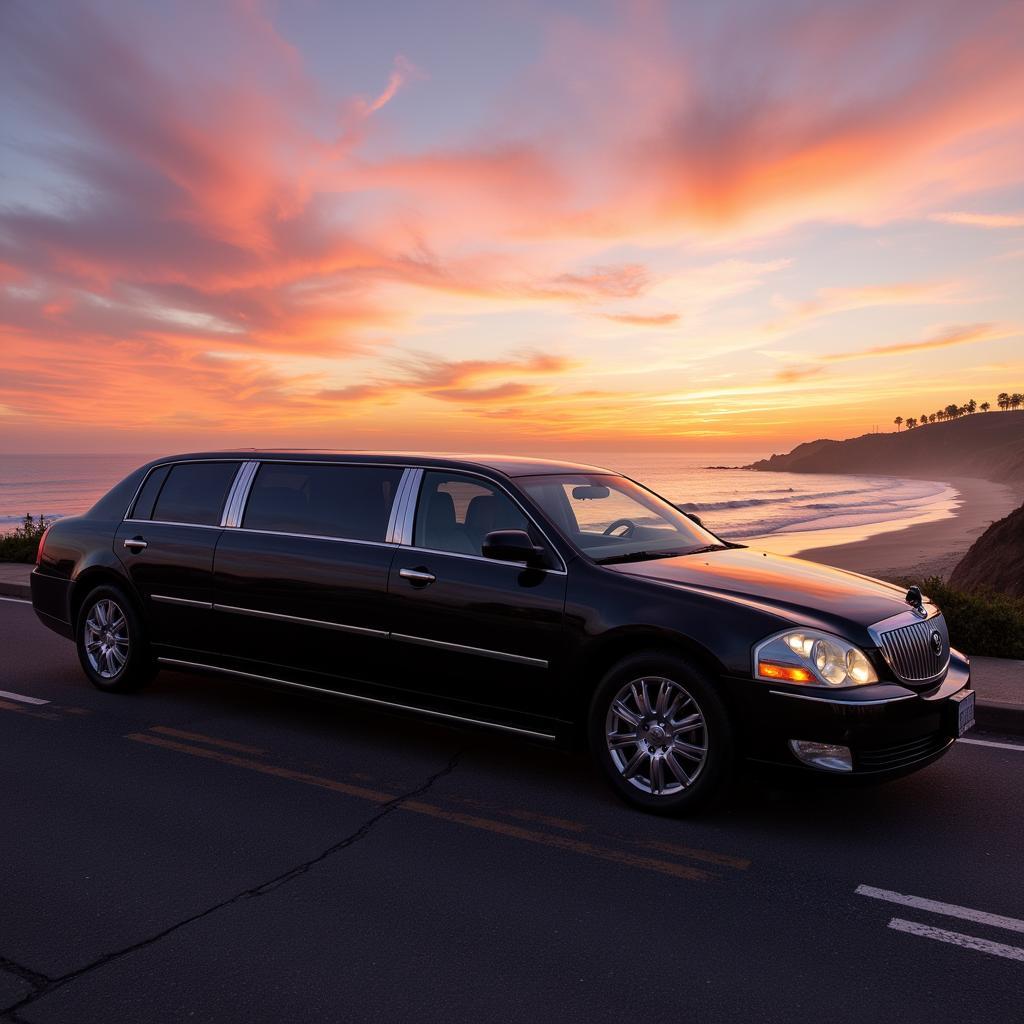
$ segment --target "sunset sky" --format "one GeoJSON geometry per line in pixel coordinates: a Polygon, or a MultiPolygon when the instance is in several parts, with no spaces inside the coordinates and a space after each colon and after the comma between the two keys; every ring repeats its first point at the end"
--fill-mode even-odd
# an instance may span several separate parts
{"type": "Polygon", "coordinates": [[[0,451],[149,451],[244,445],[522,450],[677,447],[688,450],[779,450],[815,436],[848,436],[941,406],[1024,388],[1024,4],[969,2],[462,3],[341,2],[107,3],[3,2],[0,15],[0,451]]]}

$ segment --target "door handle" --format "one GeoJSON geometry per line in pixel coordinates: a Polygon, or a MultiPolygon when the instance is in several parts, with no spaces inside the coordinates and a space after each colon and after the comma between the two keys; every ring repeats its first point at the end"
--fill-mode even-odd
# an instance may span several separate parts
{"type": "Polygon", "coordinates": [[[434,582],[436,578],[434,574],[424,570],[409,568],[402,568],[399,573],[400,577],[409,581],[415,585],[426,585],[434,582]]]}
{"type": "Polygon", "coordinates": [[[123,544],[124,548],[136,553],[145,549],[148,545],[148,543],[140,537],[132,539],[126,539],[123,544]]]}

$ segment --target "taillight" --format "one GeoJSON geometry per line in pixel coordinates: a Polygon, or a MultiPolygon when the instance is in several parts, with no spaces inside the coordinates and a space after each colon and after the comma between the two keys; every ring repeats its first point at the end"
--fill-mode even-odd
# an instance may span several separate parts
{"type": "Polygon", "coordinates": [[[40,565],[43,557],[44,547],[48,534],[52,528],[52,523],[46,527],[40,539],[37,551],[36,562],[36,566],[40,565]]]}

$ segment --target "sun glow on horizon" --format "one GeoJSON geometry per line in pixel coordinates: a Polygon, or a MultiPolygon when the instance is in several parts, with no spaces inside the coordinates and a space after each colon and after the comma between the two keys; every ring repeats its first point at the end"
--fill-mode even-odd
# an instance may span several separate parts
{"type": "Polygon", "coordinates": [[[795,2],[690,8],[649,2],[468,9],[452,6],[88,2],[10,2],[0,9],[0,100],[5,116],[0,213],[0,449],[10,451],[179,449],[237,445],[528,450],[604,447],[776,450],[817,435],[845,436],[892,424],[893,415],[1024,390],[1024,60],[1024,8],[997,2],[872,1],[811,7],[795,2]]]}

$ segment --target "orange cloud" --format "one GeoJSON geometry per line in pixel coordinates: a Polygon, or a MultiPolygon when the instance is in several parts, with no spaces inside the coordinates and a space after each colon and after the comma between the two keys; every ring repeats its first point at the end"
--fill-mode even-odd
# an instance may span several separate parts
{"type": "Polygon", "coordinates": [[[929,219],[938,222],[994,229],[1017,228],[1024,227],[1024,214],[993,214],[962,212],[933,213],[929,219]]]}
{"type": "Polygon", "coordinates": [[[680,318],[678,314],[670,313],[645,315],[641,314],[619,314],[601,313],[600,316],[611,321],[633,326],[666,326],[677,322],[680,318]]]}
{"type": "Polygon", "coordinates": [[[827,361],[845,361],[867,357],[886,356],[911,352],[943,348],[1011,337],[1022,332],[1020,328],[989,323],[952,326],[924,340],[870,347],[859,351],[821,355],[817,358],[827,361]]]}

